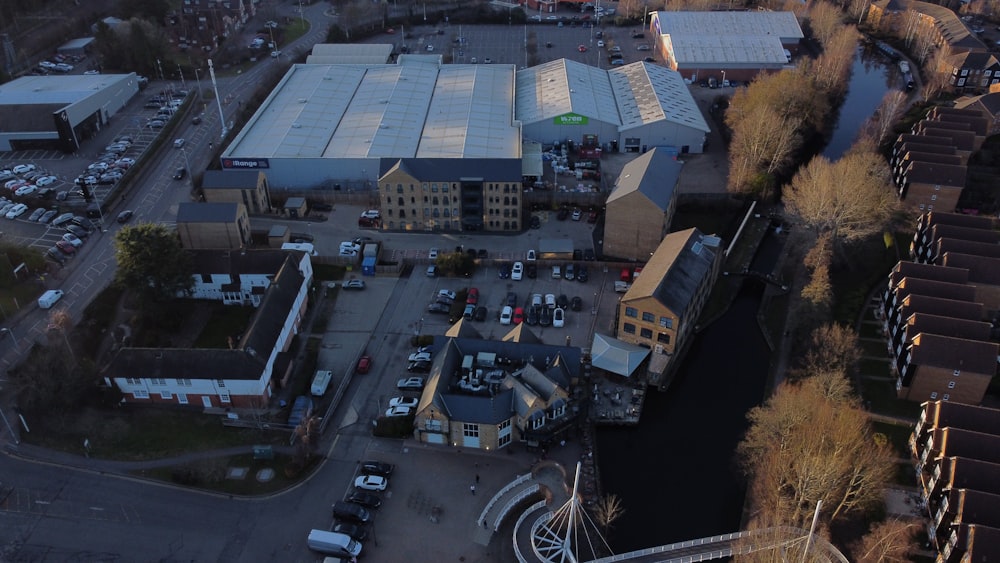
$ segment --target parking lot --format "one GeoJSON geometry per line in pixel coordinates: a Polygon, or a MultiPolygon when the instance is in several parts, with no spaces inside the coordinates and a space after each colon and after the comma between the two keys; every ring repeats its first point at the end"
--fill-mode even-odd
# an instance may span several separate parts
{"type": "MultiPolygon", "coordinates": [[[[516,65],[519,69],[562,58],[602,68],[609,68],[608,49],[615,45],[620,46],[625,64],[656,56],[651,35],[645,32],[642,38],[631,37],[640,28],[621,28],[610,26],[583,27],[581,21],[577,25],[565,24],[560,28],[554,21],[522,25],[508,25],[462,26],[458,25],[420,26],[398,30],[393,34],[383,34],[366,39],[364,43],[392,43],[398,51],[405,44],[413,54],[434,54],[445,55],[455,63],[464,64],[491,62],[516,65]],[[599,41],[605,41],[606,48],[598,48],[599,41]],[[648,51],[636,50],[641,46],[650,47],[648,51]],[[426,51],[429,44],[434,51],[426,51]]],[[[559,15],[569,18],[579,12],[560,12],[559,15]]]]}

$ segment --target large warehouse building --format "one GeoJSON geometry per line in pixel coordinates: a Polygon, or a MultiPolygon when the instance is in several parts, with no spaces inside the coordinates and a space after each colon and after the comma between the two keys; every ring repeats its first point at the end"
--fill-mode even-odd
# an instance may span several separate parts
{"type": "Polygon", "coordinates": [[[661,66],[641,62],[605,70],[564,59],[560,59],[517,72],[516,117],[523,125],[523,137],[548,145],[569,139],[577,142],[586,134],[596,135],[599,143],[610,145],[611,149],[629,152],[643,152],[655,146],[670,146],[682,153],[701,153],[710,129],[680,75],[661,66]]]}
{"type": "Polygon", "coordinates": [[[789,63],[804,35],[794,14],[790,12],[704,12],[660,11],[652,14],[650,29],[658,38],[657,47],[669,67],[681,73],[684,78],[694,81],[710,79],[749,80],[761,72],[776,72],[789,63]]]}
{"type": "Polygon", "coordinates": [[[0,152],[39,149],[54,149],[69,153],[77,151],[83,141],[94,135],[139,92],[139,79],[134,73],[126,74],[71,75],[57,76],[28,76],[0,85],[0,121],[3,125],[0,134],[0,152]]]}
{"type": "Polygon", "coordinates": [[[680,75],[655,64],[636,63],[606,71],[562,59],[517,72],[513,65],[443,64],[440,56],[402,55],[396,64],[295,64],[221,156],[223,170],[263,169],[272,189],[376,189],[383,213],[381,227],[394,230],[429,231],[479,230],[515,232],[523,228],[520,183],[538,178],[543,172],[541,145],[594,138],[612,150],[641,152],[654,147],[669,147],[673,153],[701,153],[709,128],[680,75]]]}

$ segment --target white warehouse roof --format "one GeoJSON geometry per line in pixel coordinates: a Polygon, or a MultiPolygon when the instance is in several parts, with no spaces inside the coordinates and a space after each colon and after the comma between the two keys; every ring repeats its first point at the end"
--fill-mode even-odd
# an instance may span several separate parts
{"type": "Polygon", "coordinates": [[[294,65],[225,152],[224,157],[247,158],[284,158],[307,157],[346,158],[521,158],[521,130],[513,119],[514,66],[510,65],[442,65],[431,57],[414,57],[400,60],[399,64],[294,65]]]}
{"type": "Polygon", "coordinates": [[[306,64],[375,64],[386,63],[392,53],[393,45],[389,44],[315,44],[311,54],[307,56],[306,64]]]}
{"type": "Polygon", "coordinates": [[[784,44],[796,44],[804,37],[795,15],[790,12],[708,12],[660,11],[653,14],[653,26],[662,36],[662,43],[678,65],[727,66],[770,64],[782,65],[787,62],[784,52],[784,44]]]}
{"type": "Polygon", "coordinates": [[[618,126],[621,131],[663,120],[680,124],[706,132],[711,131],[679,73],[658,65],[640,62],[605,70],[564,59],[560,59],[517,72],[516,119],[527,124],[549,119],[568,113],[575,113],[618,126]]]}

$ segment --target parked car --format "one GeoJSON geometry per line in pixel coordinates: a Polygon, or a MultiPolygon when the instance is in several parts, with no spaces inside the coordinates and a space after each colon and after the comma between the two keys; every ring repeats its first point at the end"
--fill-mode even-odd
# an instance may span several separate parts
{"type": "Polygon", "coordinates": [[[582,283],[587,282],[589,278],[589,274],[587,266],[580,266],[578,271],[576,274],[576,280],[582,283]]]}
{"type": "Polygon", "coordinates": [[[564,326],[565,319],[564,314],[564,309],[560,308],[556,308],[553,312],[553,327],[560,328],[564,326]]]}
{"type": "Polygon", "coordinates": [[[367,529],[360,525],[353,523],[341,522],[334,525],[331,531],[337,533],[345,534],[354,540],[360,542],[365,540],[368,534],[367,529]]]}
{"type": "Polygon", "coordinates": [[[468,289],[466,300],[466,304],[474,305],[478,303],[479,293],[478,288],[472,287],[468,289]]]}
{"type": "Polygon", "coordinates": [[[356,369],[356,373],[361,374],[365,374],[369,373],[372,362],[372,358],[367,355],[363,355],[359,360],[356,369]]]}
{"type": "Polygon", "coordinates": [[[32,171],[36,169],[36,165],[29,163],[18,165],[12,168],[12,172],[15,174],[25,174],[32,171]]]}
{"type": "Polygon", "coordinates": [[[186,168],[182,167],[178,167],[175,171],[171,177],[175,180],[183,180],[186,176],[186,168]]]}
{"type": "Polygon", "coordinates": [[[345,499],[349,502],[360,505],[364,507],[373,509],[381,507],[382,500],[379,496],[372,493],[361,491],[355,491],[345,499]]]}
{"type": "Polygon", "coordinates": [[[47,210],[46,208],[38,208],[33,211],[29,217],[29,221],[35,222],[39,220],[41,217],[47,210]]]}
{"type": "Polygon", "coordinates": [[[361,290],[365,289],[365,281],[358,279],[352,279],[342,284],[342,288],[345,290],[361,290]]]}
{"type": "Polygon", "coordinates": [[[59,179],[55,176],[48,175],[40,177],[35,180],[35,185],[39,187],[47,186],[53,183],[59,179]]]}
{"type": "Polygon", "coordinates": [[[386,410],[385,415],[387,417],[402,417],[409,416],[413,413],[411,407],[399,406],[394,407],[390,407],[386,410]]]}
{"type": "Polygon", "coordinates": [[[576,274],[575,265],[570,263],[565,266],[564,273],[564,279],[572,281],[576,278],[576,274]]]}
{"type": "Polygon", "coordinates": [[[18,217],[24,213],[28,210],[28,205],[21,203],[19,203],[10,208],[5,215],[7,219],[14,219],[18,217]]]}
{"type": "Polygon", "coordinates": [[[524,267],[523,263],[519,261],[514,263],[510,273],[510,278],[515,281],[519,281],[523,279],[524,267]]]}
{"type": "Polygon", "coordinates": [[[72,255],[76,253],[76,247],[70,243],[61,239],[56,242],[56,247],[65,254],[72,255]]]}
{"type": "Polygon", "coordinates": [[[433,358],[431,354],[427,352],[416,352],[418,353],[413,353],[409,355],[408,360],[410,362],[425,361],[429,361],[433,358]]]}
{"type": "Polygon", "coordinates": [[[530,326],[536,326],[539,322],[539,312],[537,307],[528,307],[527,314],[525,318],[525,322],[530,326]]]}
{"type": "Polygon", "coordinates": [[[174,140],[173,145],[175,149],[179,149],[183,147],[184,146],[186,141],[183,138],[179,138],[174,140]]]}
{"type": "Polygon", "coordinates": [[[418,405],[419,399],[414,397],[394,397],[388,403],[389,407],[399,407],[414,408],[418,405]]]}
{"type": "Polygon", "coordinates": [[[39,222],[43,224],[48,224],[58,213],[58,209],[54,209],[47,211],[40,217],[39,222]]]}
{"type": "Polygon", "coordinates": [[[579,296],[574,296],[570,302],[570,306],[571,310],[576,311],[581,311],[582,307],[582,300],[579,296]]]}
{"type": "Polygon", "coordinates": [[[500,314],[499,319],[500,324],[505,325],[510,325],[512,321],[513,313],[512,307],[508,306],[504,306],[500,314]]]}
{"type": "Polygon", "coordinates": [[[78,248],[83,245],[83,241],[75,235],[67,232],[62,235],[62,240],[65,241],[78,248]]]}
{"type": "Polygon", "coordinates": [[[368,460],[361,462],[360,471],[365,474],[386,476],[390,476],[394,469],[394,465],[384,462],[372,460],[368,460]]]}
{"type": "Polygon", "coordinates": [[[574,209],[572,213],[571,219],[574,221],[579,221],[582,217],[582,213],[580,209],[574,209]]]}
{"type": "Polygon", "coordinates": [[[444,304],[435,302],[436,303],[431,303],[428,307],[428,312],[435,314],[449,314],[451,309],[449,305],[444,304]]]}
{"type": "Polygon", "coordinates": [[[484,321],[488,315],[488,309],[484,306],[477,306],[473,316],[473,320],[480,322],[484,321]]]}
{"type": "Polygon", "coordinates": [[[21,196],[21,197],[30,195],[36,192],[38,188],[32,184],[27,184],[20,187],[13,193],[17,196],[21,196]]]}
{"type": "Polygon", "coordinates": [[[508,263],[502,263],[498,268],[498,275],[499,279],[509,279],[511,276],[511,265],[508,263]]]}
{"type": "Polygon", "coordinates": [[[425,384],[425,379],[422,377],[408,377],[408,378],[397,380],[397,388],[403,390],[422,390],[425,384]]]}
{"type": "Polygon", "coordinates": [[[524,309],[520,307],[516,307],[513,312],[512,321],[513,324],[521,324],[524,320],[525,314],[524,309]]]}
{"type": "Polygon", "coordinates": [[[81,239],[86,239],[89,235],[88,231],[85,229],[73,224],[69,224],[65,226],[67,232],[81,239]]]}
{"type": "Polygon", "coordinates": [[[388,485],[388,480],[384,476],[370,475],[361,475],[356,478],[354,484],[356,488],[364,490],[375,491],[384,491],[388,485]]]}
{"type": "Polygon", "coordinates": [[[550,294],[545,294],[544,299],[544,303],[546,308],[550,310],[554,309],[556,306],[556,299],[554,294],[548,293],[550,294]]]}

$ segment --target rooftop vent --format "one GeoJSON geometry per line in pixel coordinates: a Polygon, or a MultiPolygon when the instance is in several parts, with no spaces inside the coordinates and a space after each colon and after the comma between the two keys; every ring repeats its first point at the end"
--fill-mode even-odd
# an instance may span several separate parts
{"type": "Polygon", "coordinates": [[[306,98],[298,98],[298,103],[305,103],[309,100],[306,98]]]}
{"type": "Polygon", "coordinates": [[[295,128],[296,129],[301,128],[301,124],[297,122],[295,122],[291,124],[291,128],[295,128]]]}

